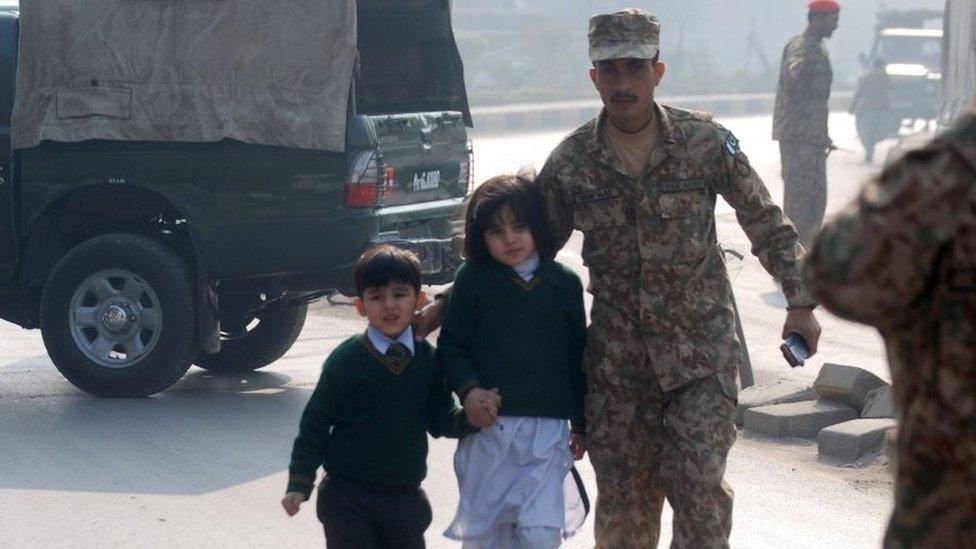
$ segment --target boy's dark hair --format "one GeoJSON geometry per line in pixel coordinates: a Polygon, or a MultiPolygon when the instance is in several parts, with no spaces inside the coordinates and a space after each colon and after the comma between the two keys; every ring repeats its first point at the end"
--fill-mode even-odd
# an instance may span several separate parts
{"type": "Polygon", "coordinates": [[[543,259],[552,259],[556,255],[555,241],[547,221],[541,196],[533,181],[525,177],[512,175],[500,175],[486,180],[473,194],[466,210],[464,252],[467,260],[475,262],[490,260],[491,256],[485,241],[485,233],[489,226],[497,221],[502,211],[506,206],[510,207],[515,218],[529,226],[536,249],[543,259]]]}
{"type": "Polygon", "coordinates": [[[357,261],[354,270],[354,278],[358,297],[362,298],[368,288],[389,286],[394,283],[410,284],[416,292],[420,292],[421,282],[420,261],[413,252],[385,244],[381,244],[366,250],[357,261]]]}

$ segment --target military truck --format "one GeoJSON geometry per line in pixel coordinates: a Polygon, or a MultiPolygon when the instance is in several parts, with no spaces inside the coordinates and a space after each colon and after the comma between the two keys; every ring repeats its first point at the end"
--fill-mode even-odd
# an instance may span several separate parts
{"type": "Polygon", "coordinates": [[[940,131],[951,126],[957,117],[962,113],[972,109],[976,106],[976,36],[973,31],[976,26],[976,0],[946,0],[944,10],[942,33],[941,85],[937,102],[939,108],[936,127],[906,134],[900,135],[898,141],[888,152],[884,163],[889,164],[899,158],[908,151],[923,147],[940,131]]]}
{"type": "Polygon", "coordinates": [[[896,119],[906,121],[935,119],[938,113],[942,70],[942,11],[918,9],[901,11],[883,10],[878,14],[875,37],[870,52],[862,57],[862,62],[869,71],[877,58],[883,60],[893,88],[893,108],[896,119]]]}
{"type": "Polygon", "coordinates": [[[459,261],[457,210],[472,184],[470,122],[461,61],[452,31],[449,0],[359,0],[216,2],[183,3],[101,0],[96,7],[73,0],[23,0],[0,11],[0,318],[28,328],[39,328],[52,362],[69,381],[90,394],[118,397],[146,396],[169,388],[194,364],[215,372],[247,372],[273,363],[293,345],[302,329],[310,301],[336,291],[351,293],[351,267],[364,249],[379,242],[392,242],[419,252],[426,283],[450,280],[459,261]]]}

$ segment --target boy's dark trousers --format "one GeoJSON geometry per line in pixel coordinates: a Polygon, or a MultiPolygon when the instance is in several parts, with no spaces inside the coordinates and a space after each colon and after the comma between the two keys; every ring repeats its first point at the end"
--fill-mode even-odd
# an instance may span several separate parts
{"type": "Polygon", "coordinates": [[[349,480],[328,477],[319,485],[317,500],[317,516],[324,526],[326,545],[329,549],[421,549],[425,548],[424,533],[432,521],[432,511],[426,495],[420,487],[402,487],[375,485],[349,480]]]}

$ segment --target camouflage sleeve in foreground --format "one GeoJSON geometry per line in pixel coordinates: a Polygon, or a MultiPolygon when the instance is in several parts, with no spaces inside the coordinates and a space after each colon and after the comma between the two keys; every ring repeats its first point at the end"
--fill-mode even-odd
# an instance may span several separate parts
{"type": "Polygon", "coordinates": [[[842,317],[879,327],[885,326],[910,317],[907,313],[928,285],[939,254],[957,229],[957,224],[964,219],[970,205],[967,195],[972,189],[973,171],[944,144],[935,143],[922,150],[911,153],[866,185],[855,202],[823,228],[804,267],[804,273],[814,293],[828,309],[842,317]]]}
{"type": "Polygon", "coordinates": [[[774,203],[765,185],[750,164],[745,154],[740,150],[737,139],[729,132],[723,129],[727,178],[727,185],[720,189],[720,194],[735,210],[737,219],[752,244],[752,252],[759,260],[763,266],[781,285],[789,308],[814,307],[816,302],[802,281],[799,260],[804,251],[798,242],[798,235],[791,223],[786,219],[781,208],[774,203]]]}
{"type": "MultiPolygon", "coordinates": [[[[542,196],[548,221],[554,238],[557,250],[562,249],[570,237],[574,228],[574,223],[572,205],[569,201],[569,191],[560,187],[559,180],[554,172],[558,169],[559,161],[555,159],[556,155],[552,154],[547,161],[535,181],[542,196]]],[[[564,142],[559,148],[566,146],[564,142]]]]}

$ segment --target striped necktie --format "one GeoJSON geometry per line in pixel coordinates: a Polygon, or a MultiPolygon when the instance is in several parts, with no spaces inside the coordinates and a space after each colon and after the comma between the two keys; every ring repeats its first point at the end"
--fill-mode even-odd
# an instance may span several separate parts
{"type": "Polygon", "coordinates": [[[387,365],[390,370],[397,374],[401,374],[412,357],[409,350],[403,343],[395,342],[390,344],[385,355],[387,365]]]}

